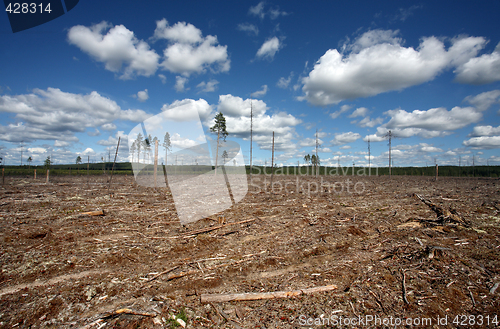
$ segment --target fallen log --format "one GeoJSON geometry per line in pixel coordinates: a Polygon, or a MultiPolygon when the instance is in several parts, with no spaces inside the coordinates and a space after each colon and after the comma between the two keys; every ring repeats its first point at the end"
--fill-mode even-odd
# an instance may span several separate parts
{"type": "Polygon", "coordinates": [[[97,216],[104,216],[105,214],[103,210],[99,210],[97,211],[93,211],[81,213],[78,215],[82,215],[97,216]]]}
{"type": "Polygon", "coordinates": [[[329,291],[337,289],[337,285],[326,285],[328,286],[323,286],[299,290],[287,291],[268,292],[262,293],[251,293],[229,294],[201,294],[201,302],[204,303],[217,302],[240,301],[261,300],[265,299],[284,298],[294,297],[299,296],[303,294],[311,294],[313,293],[329,291]]]}
{"type": "Polygon", "coordinates": [[[156,314],[151,313],[139,312],[134,311],[130,309],[124,308],[123,309],[119,309],[113,312],[107,314],[100,318],[103,319],[110,319],[118,316],[122,314],[135,315],[143,316],[148,317],[156,317],[156,314]]]}

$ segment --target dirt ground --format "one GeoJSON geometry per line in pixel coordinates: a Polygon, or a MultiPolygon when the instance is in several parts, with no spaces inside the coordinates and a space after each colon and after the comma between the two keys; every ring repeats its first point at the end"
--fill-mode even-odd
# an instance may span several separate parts
{"type": "Polygon", "coordinates": [[[183,319],[188,328],[266,328],[337,327],[336,322],[351,328],[418,327],[436,328],[499,327],[500,319],[500,237],[500,179],[450,178],[408,177],[323,177],[323,186],[319,190],[314,177],[274,176],[273,194],[269,187],[270,176],[254,176],[247,196],[239,203],[224,212],[182,227],[177,217],[172,197],[168,190],[141,187],[129,176],[114,176],[109,194],[106,176],[76,177],[53,177],[48,185],[44,178],[8,177],[0,189],[0,328],[168,328],[183,325],[171,316],[183,319]],[[298,290],[336,284],[335,290],[279,299],[202,303],[201,294],[257,293],[298,290]],[[430,207],[417,198],[415,193],[451,212],[464,222],[440,219],[430,207]],[[104,216],[90,216],[81,213],[104,209],[104,216]],[[211,227],[213,231],[198,232],[211,227]]]}

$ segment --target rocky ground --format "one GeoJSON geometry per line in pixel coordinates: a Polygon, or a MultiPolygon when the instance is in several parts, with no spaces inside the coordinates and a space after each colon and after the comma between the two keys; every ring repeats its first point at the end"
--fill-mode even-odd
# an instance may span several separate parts
{"type": "Polygon", "coordinates": [[[269,328],[334,327],[339,321],[347,327],[427,327],[432,328],[499,327],[500,319],[500,234],[500,180],[494,179],[407,177],[325,177],[319,189],[315,177],[274,176],[273,192],[269,188],[270,177],[256,176],[246,197],[239,203],[224,212],[181,227],[169,190],[141,187],[129,176],[114,176],[109,191],[106,176],[59,176],[45,184],[45,178],[8,177],[0,189],[0,328],[166,328],[184,325],[189,328],[269,328]],[[202,295],[291,291],[334,285],[334,290],[277,299],[202,303],[202,295]],[[103,209],[105,215],[82,214],[103,209]],[[430,203],[425,204],[415,193],[430,203]]]}

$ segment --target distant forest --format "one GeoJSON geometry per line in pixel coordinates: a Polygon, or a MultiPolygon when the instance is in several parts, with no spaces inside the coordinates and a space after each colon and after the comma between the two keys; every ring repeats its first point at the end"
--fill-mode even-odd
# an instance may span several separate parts
{"type": "MultiPolygon", "coordinates": [[[[87,175],[87,170],[90,175],[108,174],[111,170],[113,166],[112,162],[104,162],[99,163],[63,164],[50,165],[50,175],[87,175]]],[[[500,166],[438,166],[438,176],[467,177],[500,177],[500,166]]],[[[320,166],[319,171],[319,175],[327,175],[352,176],[354,171],[354,175],[359,176],[370,175],[374,176],[379,175],[389,175],[389,167],[372,167],[370,174],[367,167],[330,167],[320,166]]],[[[43,165],[35,166],[24,165],[22,166],[2,166],[4,174],[8,176],[16,176],[33,175],[35,168],[38,174],[43,174],[48,167],[43,165]]],[[[428,167],[391,167],[391,175],[431,176],[435,176],[435,166],[428,167]]],[[[283,166],[285,167],[274,167],[274,175],[315,175],[314,167],[309,166],[283,166]]],[[[169,165],[167,169],[169,173],[188,174],[194,174],[210,171],[213,167],[191,165],[181,166],[169,165]]],[[[114,164],[114,170],[113,174],[131,175],[133,174],[130,162],[123,162],[114,164]]],[[[272,167],[257,166],[253,166],[253,174],[272,174],[272,167]]],[[[146,174],[153,174],[153,165],[147,165],[142,171],[146,174]]],[[[163,169],[162,165],[158,165],[158,173],[163,174],[163,169]]],[[[246,173],[250,174],[250,167],[246,165],[246,173]]],[[[233,167],[230,164],[228,168],[233,167]]]]}

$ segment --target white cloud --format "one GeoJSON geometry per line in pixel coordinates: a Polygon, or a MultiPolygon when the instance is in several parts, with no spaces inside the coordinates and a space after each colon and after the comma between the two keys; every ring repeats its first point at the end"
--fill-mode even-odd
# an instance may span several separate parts
{"type": "Polygon", "coordinates": [[[292,71],[288,77],[288,78],[281,77],[277,83],[278,88],[287,89],[290,83],[293,76],[293,72],[292,71]]]}
{"type": "Polygon", "coordinates": [[[128,136],[123,133],[125,132],[121,131],[117,131],[119,132],[116,132],[115,136],[109,136],[107,140],[101,140],[96,143],[103,146],[116,146],[118,142],[118,138],[120,137],[121,139],[120,143],[124,145],[128,144],[124,141],[124,138],[128,138],[128,136]]]}
{"type": "Polygon", "coordinates": [[[140,91],[137,93],[137,97],[139,101],[143,102],[147,100],[148,98],[149,100],[148,89],[143,90],[145,91],[140,91]]]}
{"type": "Polygon", "coordinates": [[[263,0],[256,5],[252,7],[249,8],[249,14],[252,15],[258,16],[260,19],[264,19],[266,15],[270,15],[269,16],[272,20],[276,19],[280,16],[285,16],[290,14],[288,13],[280,10],[279,7],[271,8],[266,12],[264,9],[265,3],[263,0]]]}
{"type": "Polygon", "coordinates": [[[114,120],[127,120],[138,122],[145,120],[149,115],[141,110],[122,110],[116,102],[100,95],[95,91],[85,95],[68,93],[56,88],[50,88],[46,90],[36,89],[30,94],[11,96],[0,96],[0,112],[14,113],[17,125],[0,126],[0,139],[12,141],[19,140],[31,141],[36,140],[58,140],[73,141],[78,140],[73,134],[77,132],[84,132],[86,129],[100,127],[107,124],[111,124],[114,120]]]}
{"type": "Polygon", "coordinates": [[[482,117],[481,113],[470,107],[463,108],[459,107],[454,107],[449,111],[444,108],[435,108],[425,111],[415,110],[412,112],[407,112],[401,109],[391,110],[384,113],[391,116],[391,120],[385,125],[385,128],[390,129],[418,128],[430,131],[449,131],[462,128],[472,123],[478,122],[482,117]]]}
{"type": "Polygon", "coordinates": [[[242,98],[228,94],[229,95],[220,95],[219,98],[218,111],[222,112],[225,115],[232,117],[250,117],[251,108],[252,106],[253,116],[255,117],[264,114],[268,109],[268,108],[265,102],[261,100],[253,100],[249,99],[243,100],[242,98]]]}
{"type": "Polygon", "coordinates": [[[477,149],[491,149],[500,148],[500,136],[483,136],[479,137],[474,137],[467,140],[463,142],[464,147],[465,146],[470,147],[477,149]]]}
{"type": "Polygon", "coordinates": [[[217,86],[219,83],[220,82],[214,79],[212,79],[207,82],[204,81],[198,84],[197,87],[201,89],[200,92],[214,92],[217,88],[217,86]]]}
{"type": "Polygon", "coordinates": [[[358,116],[365,117],[369,112],[369,110],[368,109],[364,107],[359,107],[361,108],[357,108],[352,114],[347,117],[351,118],[358,117],[358,116]]]}
{"type": "Polygon", "coordinates": [[[186,91],[185,86],[185,85],[188,81],[188,79],[184,77],[180,76],[176,76],[176,83],[174,87],[177,92],[182,92],[186,91]]]}
{"type": "Polygon", "coordinates": [[[267,91],[268,91],[268,87],[267,85],[263,85],[261,90],[253,92],[251,95],[252,98],[258,98],[263,96],[266,95],[267,91]]]}
{"type": "Polygon", "coordinates": [[[351,149],[351,146],[349,145],[343,145],[345,146],[341,146],[339,149],[345,150],[346,149],[351,149]]]}
{"type": "Polygon", "coordinates": [[[44,154],[48,151],[46,149],[38,147],[33,147],[35,148],[28,148],[28,150],[30,153],[39,154],[44,154]]]}
{"type": "Polygon", "coordinates": [[[248,23],[241,23],[240,25],[239,23],[237,29],[241,31],[247,32],[249,34],[254,34],[256,37],[259,33],[259,31],[258,27],[252,24],[248,23]]]}
{"type": "MultiPolygon", "coordinates": [[[[316,138],[304,138],[306,139],[301,139],[299,143],[299,146],[304,147],[315,147],[316,145],[316,138]]],[[[320,145],[324,143],[323,142],[322,140],[318,138],[318,142],[320,145]]]]}
{"type": "Polygon", "coordinates": [[[341,114],[347,111],[353,107],[349,105],[342,105],[340,110],[333,112],[329,114],[332,119],[336,119],[341,114]]]}
{"type": "Polygon", "coordinates": [[[471,137],[490,136],[500,136],[500,126],[496,127],[490,126],[492,125],[489,125],[485,126],[476,126],[474,127],[472,133],[468,136],[471,137]]]}
{"type": "Polygon", "coordinates": [[[262,20],[265,16],[264,9],[264,1],[260,2],[256,5],[252,7],[249,8],[249,14],[251,14],[260,17],[262,20]]]}
{"type": "Polygon", "coordinates": [[[71,145],[71,143],[67,141],[65,141],[55,140],[54,143],[54,147],[66,147],[71,145]]]}
{"type": "Polygon", "coordinates": [[[175,133],[171,135],[171,142],[173,147],[176,147],[181,149],[185,149],[193,147],[199,145],[199,142],[195,141],[196,140],[191,140],[187,138],[182,138],[179,133],[175,133]]]}
{"type": "MultiPolygon", "coordinates": [[[[258,143],[261,149],[270,149],[272,132],[275,131],[275,151],[295,150],[297,145],[291,141],[296,133],[294,127],[302,122],[293,116],[284,112],[280,112],[270,115],[266,113],[268,108],[265,102],[258,100],[243,99],[239,97],[231,95],[221,95],[219,98],[218,110],[226,116],[227,130],[230,136],[249,139],[250,133],[250,107],[252,104],[253,112],[253,140],[258,143]]],[[[213,120],[206,125],[213,125],[213,120]]]]}
{"type": "Polygon", "coordinates": [[[379,117],[374,119],[371,119],[370,116],[368,116],[356,123],[361,127],[373,127],[382,123],[383,122],[383,118],[379,117]]]}
{"type": "Polygon", "coordinates": [[[264,43],[257,52],[256,56],[262,59],[267,59],[272,60],[277,52],[282,48],[282,44],[278,38],[277,37],[273,37],[264,42],[264,43]]]}
{"type": "Polygon", "coordinates": [[[347,132],[345,133],[336,133],[334,139],[331,144],[336,146],[353,142],[362,137],[359,133],[347,132]]]}
{"type": "Polygon", "coordinates": [[[135,75],[150,76],[156,72],[158,65],[159,56],[154,50],[150,50],[149,46],[145,41],[139,40],[135,37],[134,33],[122,25],[112,26],[104,21],[89,27],[78,25],[69,29],[68,36],[69,43],[75,45],[94,59],[105,64],[105,68],[110,71],[117,73],[124,73],[119,77],[122,79],[129,79],[134,77],[135,75]]]}
{"type": "Polygon", "coordinates": [[[164,84],[165,84],[167,80],[165,75],[161,74],[158,74],[158,76],[161,80],[163,85],[164,84]]]}
{"type": "Polygon", "coordinates": [[[465,98],[465,102],[466,101],[475,107],[480,111],[484,111],[491,107],[494,104],[499,104],[500,102],[500,90],[491,90],[493,91],[484,92],[475,96],[469,96],[465,98]]]}
{"type": "Polygon", "coordinates": [[[117,126],[115,124],[111,123],[107,123],[103,125],[100,127],[104,130],[108,131],[112,131],[117,129],[117,126]]]}
{"type": "Polygon", "coordinates": [[[87,155],[93,155],[97,153],[91,148],[86,148],[83,152],[79,153],[76,154],[87,155]]]}
{"type": "Polygon", "coordinates": [[[500,81],[500,42],[491,54],[484,54],[479,57],[474,57],[469,59],[455,70],[456,76],[456,81],[475,85],[480,85],[500,81]]]}
{"type": "Polygon", "coordinates": [[[171,26],[168,25],[168,21],[164,18],[161,20],[156,22],[157,26],[154,32],[153,39],[165,39],[169,40],[173,42],[190,43],[199,43],[203,40],[201,31],[193,25],[189,23],[183,22],[179,22],[171,26]]]}
{"type": "Polygon", "coordinates": [[[420,143],[419,146],[421,151],[429,153],[443,152],[443,150],[439,148],[433,146],[425,143],[420,143]]]}
{"type": "Polygon", "coordinates": [[[368,142],[366,141],[375,142],[379,142],[383,141],[387,139],[384,135],[378,134],[370,134],[372,135],[368,135],[363,138],[363,141],[368,142]]]}
{"type": "Polygon", "coordinates": [[[338,103],[343,100],[361,97],[367,97],[394,90],[400,90],[432,80],[446,68],[463,62],[476,55],[486,42],[483,38],[465,38],[452,40],[452,45],[447,51],[442,41],[435,37],[423,38],[417,49],[402,46],[402,40],[396,36],[398,31],[373,30],[363,34],[350,45],[345,45],[342,53],[335,49],[328,50],[317,62],[308,76],[302,79],[304,96],[298,99],[305,99],[314,105],[324,106],[338,103]],[[344,54],[344,50],[350,51],[344,54]]]}
{"type": "Polygon", "coordinates": [[[164,19],[157,21],[157,26],[154,33],[154,39],[165,39],[169,40],[169,45],[164,51],[164,60],[160,65],[171,72],[181,74],[187,77],[194,73],[204,73],[208,69],[215,73],[229,71],[230,67],[230,60],[228,59],[227,46],[218,45],[217,37],[210,35],[203,37],[201,31],[191,24],[183,22],[176,23],[174,26],[168,26],[168,22],[164,19]]]}
{"type": "Polygon", "coordinates": [[[187,121],[198,120],[198,117],[194,118],[189,114],[193,113],[192,109],[194,108],[198,113],[199,117],[202,121],[207,119],[211,115],[212,111],[212,106],[210,106],[206,100],[200,98],[199,100],[187,99],[174,101],[172,104],[164,104],[162,107],[162,118],[166,120],[181,121],[187,121]]]}

